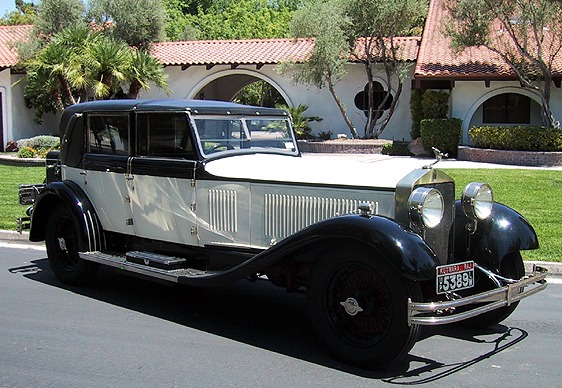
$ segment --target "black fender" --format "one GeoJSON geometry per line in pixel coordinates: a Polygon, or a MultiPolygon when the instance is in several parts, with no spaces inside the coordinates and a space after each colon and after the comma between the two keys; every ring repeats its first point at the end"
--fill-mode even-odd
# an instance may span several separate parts
{"type": "Polygon", "coordinates": [[[44,241],[48,218],[51,210],[58,206],[66,206],[71,212],[77,221],[79,226],[79,251],[83,252],[92,251],[101,251],[104,247],[105,241],[102,227],[91,202],[81,188],[76,184],[70,181],[59,181],[50,183],[42,190],[34,205],[31,217],[30,240],[35,242],[44,241]]]}
{"type": "Polygon", "coordinates": [[[327,248],[333,248],[333,242],[345,240],[350,248],[350,257],[353,258],[353,243],[356,242],[358,247],[372,247],[374,255],[373,260],[386,260],[391,265],[403,276],[410,279],[421,281],[433,279],[435,275],[435,269],[439,264],[439,260],[431,249],[419,235],[390,219],[379,216],[364,217],[357,215],[349,215],[329,219],[312,225],[290,236],[233,268],[223,272],[194,279],[180,279],[180,282],[192,285],[221,285],[238,280],[246,276],[260,272],[266,268],[288,257],[292,257],[295,253],[320,244],[327,248]]]}
{"type": "Polygon", "coordinates": [[[489,268],[499,270],[501,262],[508,254],[526,250],[538,249],[539,243],[535,230],[523,216],[511,208],[499,203],[495,203],[490,217],[483,221],[478,221],[476,232],[472,234],[468,232],[467,226],[470,222],[463,211],[461,201],[456,201],[455,242],[455,257],[457,261],[472,260],[489,268]]]}

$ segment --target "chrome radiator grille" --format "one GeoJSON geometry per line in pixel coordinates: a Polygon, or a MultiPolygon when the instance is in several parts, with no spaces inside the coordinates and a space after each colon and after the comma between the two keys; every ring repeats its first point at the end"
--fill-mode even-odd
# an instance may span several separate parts
{"type": "Polygon", "coordinates": [[[351,214],[356,212],[360,203],[366,203],[370,205],[373,214],[378,214],[378,203],[373,201],[364,201],[349,199],[300,196],[273,194],[266,194],[264,199],[265,231],[265,236],[273,238],[282,239],[291,235],[303,229],[308,226],[326,219],[341,215],[351,214]]]}

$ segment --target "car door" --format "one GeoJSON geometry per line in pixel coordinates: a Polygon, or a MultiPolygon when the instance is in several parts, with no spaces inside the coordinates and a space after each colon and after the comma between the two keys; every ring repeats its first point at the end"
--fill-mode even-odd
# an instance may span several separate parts
{"type": "Polygon", "coordinates": [[[132,212],[126,178],[126,171],[129,154],[130,122],[128,112],[100,112],[88,114],[87,121],[86,152],[84,156],[83,168],[68,168],[65,175],[65,179],[69,179],[78,184],[90,199],[96,211],[104,230],[127,234],[134,234],[134,226],[132,222],[132,212]]]}
{"type": "Polygon", "coordinates": [[[198,245],[196,226],[197,220],[194,183],[196,162],[196,156],[186,114],[181,112],[137,112],[136,117],[136,151],[128,166],[128,188],[132,206],[133,220],[136,235],[143,238],[192,245],[198,245]]]}

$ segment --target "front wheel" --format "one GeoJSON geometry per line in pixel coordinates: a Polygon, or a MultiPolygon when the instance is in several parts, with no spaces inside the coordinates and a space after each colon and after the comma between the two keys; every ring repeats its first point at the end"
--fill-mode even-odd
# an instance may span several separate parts
{"type": "Polygon", "coordinates": [[[407,302],[409,297],[416,301],[421,301],[421,292],[418,284],[401,277],[395,269],[382,258],[365,252],[357,253],[351,249],[338,251],[317,261],[313,268],[309,281],[307,292],[307,306],[312,324],[319,336],[334,353],[345,361],[362,367],[378,368],[407,354],[419,337],[420,326],[416,325],[409,326],[407,320],[407,302]]]}
{"type": "Polygon", "coordinates": [[[100,264],[81,259],[78,252],[79,230],[79,226],[69,209],[63,206],[59,206],[53,210],[48,219],[46,233],[46,245],[49,262],[52,269],[57,278],[64,283],[72,285],[84,285],[89,283],[94,279],[100,264]]]}

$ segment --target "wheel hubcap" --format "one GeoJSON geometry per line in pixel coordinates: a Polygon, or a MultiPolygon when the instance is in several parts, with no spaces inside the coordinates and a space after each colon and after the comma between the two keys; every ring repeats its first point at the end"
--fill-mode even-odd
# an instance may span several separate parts
{"type": "Polygon", "coordinates": [[[340,302],[340,304],[345,310],[345,312],[351,316],[355,316],[359,313],[364,311],[359,305],[359,304],[356,299],[349,297],[351,298],[348,298],[344,301],[340,302]]]}
{"type": "Polygon", "coordinates": [[[66,242],[64,238],[58,238],[58,240],[59,248],[63,251],[67,252],[68,251],[67,249],[66,242]]]}

